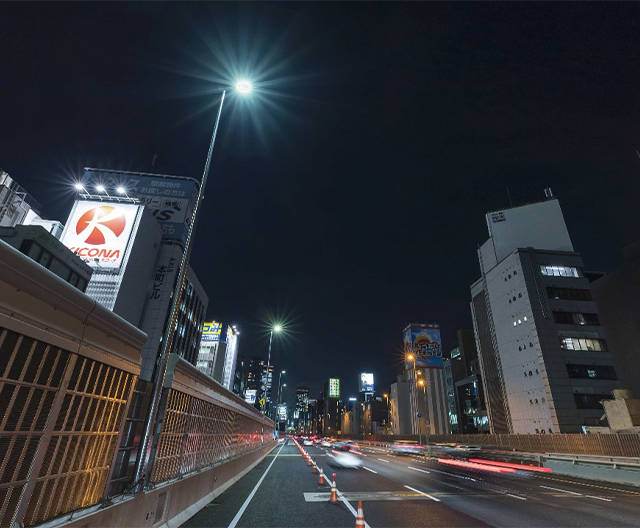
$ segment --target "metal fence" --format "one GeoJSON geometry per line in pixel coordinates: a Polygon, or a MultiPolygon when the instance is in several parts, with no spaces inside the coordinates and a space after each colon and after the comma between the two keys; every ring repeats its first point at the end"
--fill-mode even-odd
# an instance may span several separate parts
{"type": "Polygon", "coordinates": [[[162,431],[158,438],[150,481],[157,484],[222,463],[262,447],[273,440],[273,427],[266,427],[263,421],[247,415],[239,409],[233,409],[214,401],[208,401],[172,388],[166,395],[166,406],[162,431]]]}
{"type": "MultiPolygon", "coordinates": [[[[451,443],[467,445],[480,445],[508,451],[514,450],[532,453],[559,453],[621,457],[640,457],[640,434],[535,434],[525,435],[503,434],[494,435],[490,434],[478,434],[476,435],[430,435],[428,439],[429,443],[451,443]]],[[[420,441],[419,436],[355,435],[346,435],[341,438],[348,438],[375,442],[420,441]]],[[[422,441],[426,436],[422,435],[422,441]]]]}
{"type": "Polygon", "coordinates": [[[64,349],[4,328],[0,328],[0,379],[0,514],[0,526],[11,525],[18,514],[24,525],[30,526],[76,509],[96,503],[102,494],[126,402],[129,397],[134,375],[91,359],[81,357],[64,349]]]}

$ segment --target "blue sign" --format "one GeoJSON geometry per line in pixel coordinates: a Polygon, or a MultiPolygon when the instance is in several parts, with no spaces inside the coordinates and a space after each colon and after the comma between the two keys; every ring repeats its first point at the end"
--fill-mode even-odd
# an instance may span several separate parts
{"type": "Polygon", "coordinates": [[[152,213],[161,226],[164,240],[173,240],[185,244],[198,192],[199,184],[196,179],[173,176],[168,176],[130,172],[105,170],[86,168],[83,183],[89,189],[95,185],[103,185],[108,193],[117,195],[116,188],[123,187],[127,196],[139,199],[152,213]]]}
{"type": "Polygon", "coordinates": [[[404,338],[404,348],[406,363],[406,368],[444,368],[442,356],[442,349],[439,325],[412,324],[405,329],[404,338]]]}
{"type": "Polygon", "coordinates": [[[421,413],[417,413],[417,417],[420,418],[422,417],[422,414],[421,413]]]}

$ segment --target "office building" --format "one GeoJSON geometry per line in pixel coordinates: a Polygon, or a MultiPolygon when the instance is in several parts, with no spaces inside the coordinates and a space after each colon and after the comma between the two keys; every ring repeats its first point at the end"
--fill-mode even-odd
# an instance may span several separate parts
{"type": "Polygon", "coordinates": [[[415,435],[438,434],[446,434],[449,430],[449,424],[446,399],[446,386],[439,324],[428,324],[414,323],[407,326],[403,331],[405,359],[405,369],[409,385],[412,426],[411,434],[415,435]]]}
{"type": "Polygon", "coordinates": [[[584,273],[582,258],[574,249],[557,199],[548,191],[545,201],[488,213],[486,219],[490,238],[478,249],[481,277],[471,287],[471,306],[491,433],[581,433],[585,426],[596,425],[603,414],[601,400],[611,398],[612,390],[619,386],[596,305],[592,299],[590,284],[584,273]]]}
{"type": "Polygon", "coordinates": [[[14,227],[17,225],[28,225],[35,220],[41,220],[40,216],[42,208],[38,202],[10,177],[8,173],[0,169],[0,227],[14,227]]]}
{"type": "Polygon", "coordinates": [[[296,399],[294,413],[294,425],[297,430],[308,431],[309,423],[309,387],[299,386],[296,389],[296,399]]]}
{"type": "MultiPolygon", "coordinates": [[[[61,238],[62,242],[84,259],[95,270],[87,289],[88,295],[144,331],[149,337],[143,349],[141,379],[148,381],[152,379],[165,333],[175,283],[183,255],[190,214],[193,209],[198,185],[196,180],[170,176],[90,169],[85,169],[83,188],[74,206],[61,238]]],[[[208,298],[192,269],[188,267],[171,350],[195,366],[200,346],[200,336],[208,302],[208,298]]]]}
{"type": "Polygon", "coordinates": [[[332,436],[339,433],[340,425],[340,380],[337,378],[331,378],[324,383],[323,397],[323,417],[322,430],[324,436],[332,436]]]}
{"type": "Polygon", "coordinates": [[[444,360],[446,385],[447,385],[447,401],[451,433],[457,433],[472,434],[489,432],[489,428],[479,364],[473,330],[469,328],[464,328],[457,331],[457,344],[446,352],[444,360]]]}
{"type": "Polygon", "coordinates": [[[622,265],[617,269],[605,275],[591,283],[593,298],[597,305],[601,321],[606,333],[608,349],[612,356],[616,372],[619,377],[620,386],[631,391],[636,398],[640,398],[640,370],[637,365],[640,357],[640,239],[624,248],[622,254],[622,265]]]}
{"type": "Polygon", "coordinates": [[[13,227],[0,227],[0,239],[21,252],[79,290],[85,292],[93,272],[92,268],[63,244],[52,234],[43,227],[38,225],[17,225],[13,227]]]}
{"type": "Polygon", "coordinates": [[[223,385],[227,389],[232,390],[233,388],[236,369],[238,335],[232,326],[217,322],[205,322],[202,329],[200,348],[197,360],[197,368],[209,376],[223,385]]]}
{"type": "Polygon", "coordinates": [[[396,382],[391,384],[389,405],[391,417],[390,418],[392,434],[397,435],[408,435],[412,434],[412,421],[410,397],[409,382],[407,373],[398,375],[396,382]]]}

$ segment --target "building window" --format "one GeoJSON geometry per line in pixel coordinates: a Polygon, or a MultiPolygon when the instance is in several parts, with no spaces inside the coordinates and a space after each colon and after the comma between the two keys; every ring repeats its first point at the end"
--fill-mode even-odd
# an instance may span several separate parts
{"type": "Polygon", "coordinates": [[[568,350],[591,351],[607,351],[606,341],[604,339],[590,338],[561,338],[561,348],[568,350]]]}
{"type": "Polygon", "coordinates": [[[613,398],[611,395],[605,394],[587,394],[575,393],[574,398],[578,409],[594,409],[601,410],[602,408],[601,400],[609,400],[613,398]]]}
{"type": "Polygon", "coordinates": [[[586,325],[596,326],[600,325],[598,314],[575,312],[565,312],[553,311],[554,323],[561,324],[586,325]]]}
{"type": "Polygon", "coordinates": [[[567,370],[569,378],[586,379],[616,380],[618,379],[613,366],[603,365],[589,365],[567,364],[567,370]]]}
{"type": "Polygon", "coordinates": [[[592,298],[591,291],[587,289],[561,288],[551,287],[547,287],[547,291],[549,299],[562,300],[590,301],[594,300],[592,298]]]}
{"type": "Polygon", "coordinates": [[[552,265],[541,265],[541,274],[545,276],[566,277],[579,278],[580,276],[578,269],[576,267],[572,267],[552,265]]]}

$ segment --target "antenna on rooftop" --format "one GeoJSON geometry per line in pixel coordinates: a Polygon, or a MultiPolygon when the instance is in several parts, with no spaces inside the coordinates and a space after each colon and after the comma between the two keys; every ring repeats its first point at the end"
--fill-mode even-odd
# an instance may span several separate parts
{"type": "Polygon", "coordinates": [[[512,207],[513,206],[511,197],[510,192],[508,187],[506,187],[507,192],[509,200],[510,207],[512,207]]]}
{"type": "Polygon", "coordinates": [[[550,199],[554,197],[554,196],[550,187],[548,187],[544,189],[545,197],[548,199],[550,199]]]}

